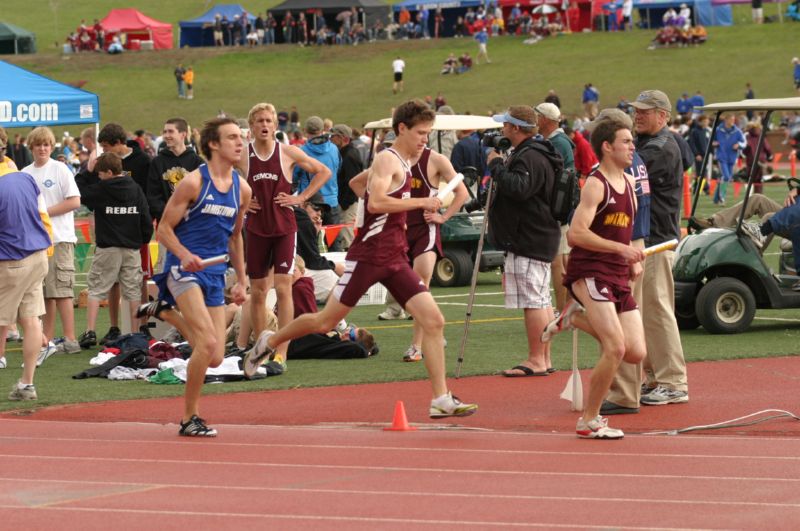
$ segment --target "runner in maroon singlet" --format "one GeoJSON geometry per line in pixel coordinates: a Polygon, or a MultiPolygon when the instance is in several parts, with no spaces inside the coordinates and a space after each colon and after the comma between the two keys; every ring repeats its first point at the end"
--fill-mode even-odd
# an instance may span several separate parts
{"type": "Polygon", "coordinates": [[[381,282],[421,325],[424,332],[423,347],[426,353],[425,362],[433,389],[433,398],[429,410],[430,418],[470,415],[477,410],[477,405],[462,403],[447,390],[443,342],[444,318],[425,284],[409,265],[406,254],[407,246],[404,229],[407,211],[418,209],[437,211],[442,205],[437,197],[410,198],[411,172],[407,161],[418,157],[424,149],[435,115],[421,100],[413,100],[400,105],[393,115],[393,128],[397,136],[393,148],[384,150],[376,156],[365,181],[357,178],[350,184],[357,195],[364,197],[365,211],[364,220],[347,254],[344,273],[322,312],[302,315],[273,334],[267,331],[260,335],[254,348],[245,357],[243,368],[246,375],[251,375],[277,345],[310,333],[326,333],[345,317],[363,294],[376,282],[381,282]]]}
{"type": "Polygon", "coordinates": [[[574,325],[595,337],[601,345],[601,356],[593,371],[583,414],[577,423],[576,434],[582,438],[616,439],[624,437],[623,431],[608,427],[606,419],[600,416],[600,407],[621,362],[638,363],[644,358],[646,351],[641,315],[631,293],[630,281],[642,273],[643,251],[630,245],[636,204],[633,176],[624,173],[633,161],[634,145],[629,125],[617,119],[605,118],[597,120],[592,133],[592,146],[601,162],[599,168],[588,177],[568,233],[569,243],[572,247],[564,281],[576,301],[568,303],[561,315],[547,326],[542,336],[542,342],[549,341],[555,333],[574,325]],[[581,313],[580,303],[585,307],[585,314],[581,313]]]}
{"type": "MultiPolygon", "coordinates": [[[[318,161],[311,158],[297,147],[284,145],[275,140],[277,117],[274,107],[267,103],[259,103],[250,110],[248,118],[252,140],[242,158],[241,167],[254,193],[246,223],[246,263],[251,285],[251,324],[256,338],[266,327],[266,312],[265,303],[268,290],[274,285],[277,297],[279,326],[284,326],[292,320],[294,314],[291,294],[292,276],[296,251],[296,227],[293,205],[303,205],[331,176],[330,170],[318,161]],[[314,175],[308,188],[298,195],[292,195],[292,175],[295,164],[314,175]]],[[[277,350],[274,360],[285,368],[287,344],[282,344],[277,350]]]]}
{"type": "MultiPolygon", "coordinates": [[[[428,286],[438,257],[443,255],[441,244],[440,226],[459,210],[469,196],[465,186],[462,182],[455,188],[453,201],[442,214],[438,211],[430,212],[419,209],[407,212],[406,237],[409,248],[408,255],[414,270],[428,286]]],[[[457,175],[449,159],[441,154],[426,147],[416,162],[412,163],[411,198],[435,197],[442,182],[447,183],[457,175]]],[[[422,360],[422,348],[423,330],[420,324],[415,321],[412,342],[403,357],[403,361],[412,362],[422,360]]]]}

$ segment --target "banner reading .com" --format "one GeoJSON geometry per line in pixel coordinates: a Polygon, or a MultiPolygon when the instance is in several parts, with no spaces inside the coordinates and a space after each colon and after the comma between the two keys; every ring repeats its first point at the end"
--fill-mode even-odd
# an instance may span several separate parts
{"type": "Polygon", "coordinates": [[[57,121],[59,118],[59,105],[56,103],[32,103],[28,104],[20,103],[15,106],[9,101],[0,101],[0,123],[14,123],[24,125],[28,123],[47,122],[57,121]]]}

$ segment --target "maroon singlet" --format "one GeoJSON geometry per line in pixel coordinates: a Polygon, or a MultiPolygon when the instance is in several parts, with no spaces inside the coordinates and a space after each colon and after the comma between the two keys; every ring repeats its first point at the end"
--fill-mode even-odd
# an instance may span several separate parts
{"type": "MultiPolygon", "coordinates": [[[[370,191],[366,190],[364,200],[364,224],[358,228],[358,233],[354,239],[346,256],[347,260],[383,265],[399,261],[406,261],[405,254],[408,250],[405,233],[406,212],[392,213],[371,213],[368,208],[370,191]]],[[[405,169],[405,178],[403,183],[397,188],[388,192],[387,196],[398,199],[406,199],[410,198],[411,182],[411,171],[406,161],[392,148],[386,150],[397,156],[405,169]]]]}
{"type": "MultiPolygon", "coordinates": [[[[598,207],[590,227],[592,232],[605,239],[627,244],[631,242],[635,209],[634,191],[626,177],[624,191],[620,193],[616,192],[599,169],[591,173],[589,177],[596,177],[604,186],[604,195],[598,207]]],[[[576,246],[570,251],[564,283],[565,287],[582,278],[598,278],[616,285],[627,285],[629,277],[629,265],[621,255],[614,253],[592,251],[576,246]]]]}
{"type": "Polygon", "coordinates": [[[247,181],[253,191],[253,195],[259,202],[261,209],[256,214],[248,213],[246,227],[247,231],[263,237],[279,236],[297,232],[297,228],[294,213],[292,207],[281,207],[273,200],[281,192],[292,194],[292,182],[291,173],[285,172],[281,160],[281,143],[276,141],[272,153],[265,159],[261,159],[256,152],[252,143],[248,144],[249,166],[247,181]]]}
{"type": "MultiPolygon", "coordinates": [[[[431,151],[429,147],[425,147],[417,163],[411,169],[411,198],[425,198],[435,196],[439,189],[432,187],[427,177],[428,165],[431,151]]],[[[407,226],[426,224],[423,209],[416,209],[407,212],[407,226]]]]}

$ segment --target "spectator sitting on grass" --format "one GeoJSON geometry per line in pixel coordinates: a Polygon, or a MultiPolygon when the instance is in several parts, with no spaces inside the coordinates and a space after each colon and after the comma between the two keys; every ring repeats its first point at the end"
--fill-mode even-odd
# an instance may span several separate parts
{"type": "Polygon", "coordinates": [[[453,53],[450,53],[446,60],[443,63],[442,68],[440,73],[443,75],[449,74],[453,74],[457,72],[458,61],[453,53]]]}
{"type": "Polygon", "coordinates": [[[464,53],[459,59],[460,66],[458,68],[457,73],[461,74],[468,72],[472,68],[473,60],[468,52],[464,52],[464,53]]]}

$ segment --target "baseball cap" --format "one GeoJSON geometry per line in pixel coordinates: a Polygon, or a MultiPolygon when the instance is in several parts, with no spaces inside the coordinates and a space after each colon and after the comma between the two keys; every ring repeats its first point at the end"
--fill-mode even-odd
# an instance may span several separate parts
{"type": "Polygon", "coordinates": [[[309,134],[317,134],[321,133],[324,127],[323,121],[320,117],[316,116],[311,116],[306,120],[305,127],[305,131],[309,134]]]}
{"type": "Polygon", "coordinates": [[[604,120],[615,120],[623,123],[627,128],[632,129],[633,125],[631,117],[623,111],[617,108],[606,108],[601,110],[597,117],[592,121],[584,126],[591,133],[600,122],[604,120]]]}
{"type": "Polygon", "coordinates": [[[388,131],[385,135],[382,142],[385,145],[392,145],[396,139],[396,134],[392,131],[388,131]]]}
{"type": "Polygon", "coordinates": [[[500,123],[510,123],[517,126],[531,128],[536,127],[535,118],[535,114],[533,108],[523,105],[518,106],[512,106],[503,114],[492,115],[493,120],[500,123]]]}
{"type": "Polygon", "coordinates": [[[324,210],[329,210],[330,206],[324,200],[321,193],[317,192],[310,197],[307,202],[324,210]]]}
{"type": "Polygon", "coordinates": [[[330,131],[331,135],[338,135],[343,137],[352,138],[352,129],[348,125],[344,124],[337,124],[332,127],[330,131]]]}
{"type": "Polygon", "coordinates": [[[654,109],[660,109],[671,113],[671,106],[669,98],[664,92],[657,90],[645,90],[638,95],[635,101],[629,104],[635,108],[643,110],[654,109]]]}
{"type": "Polygon", "coordinates": [[[561,113],[559,108],[555,104],[547,102],[543,102],[534,107],[534,111],[539,114],[548,119],[555,122],[559,122],[561,117],[561,113]]]}

